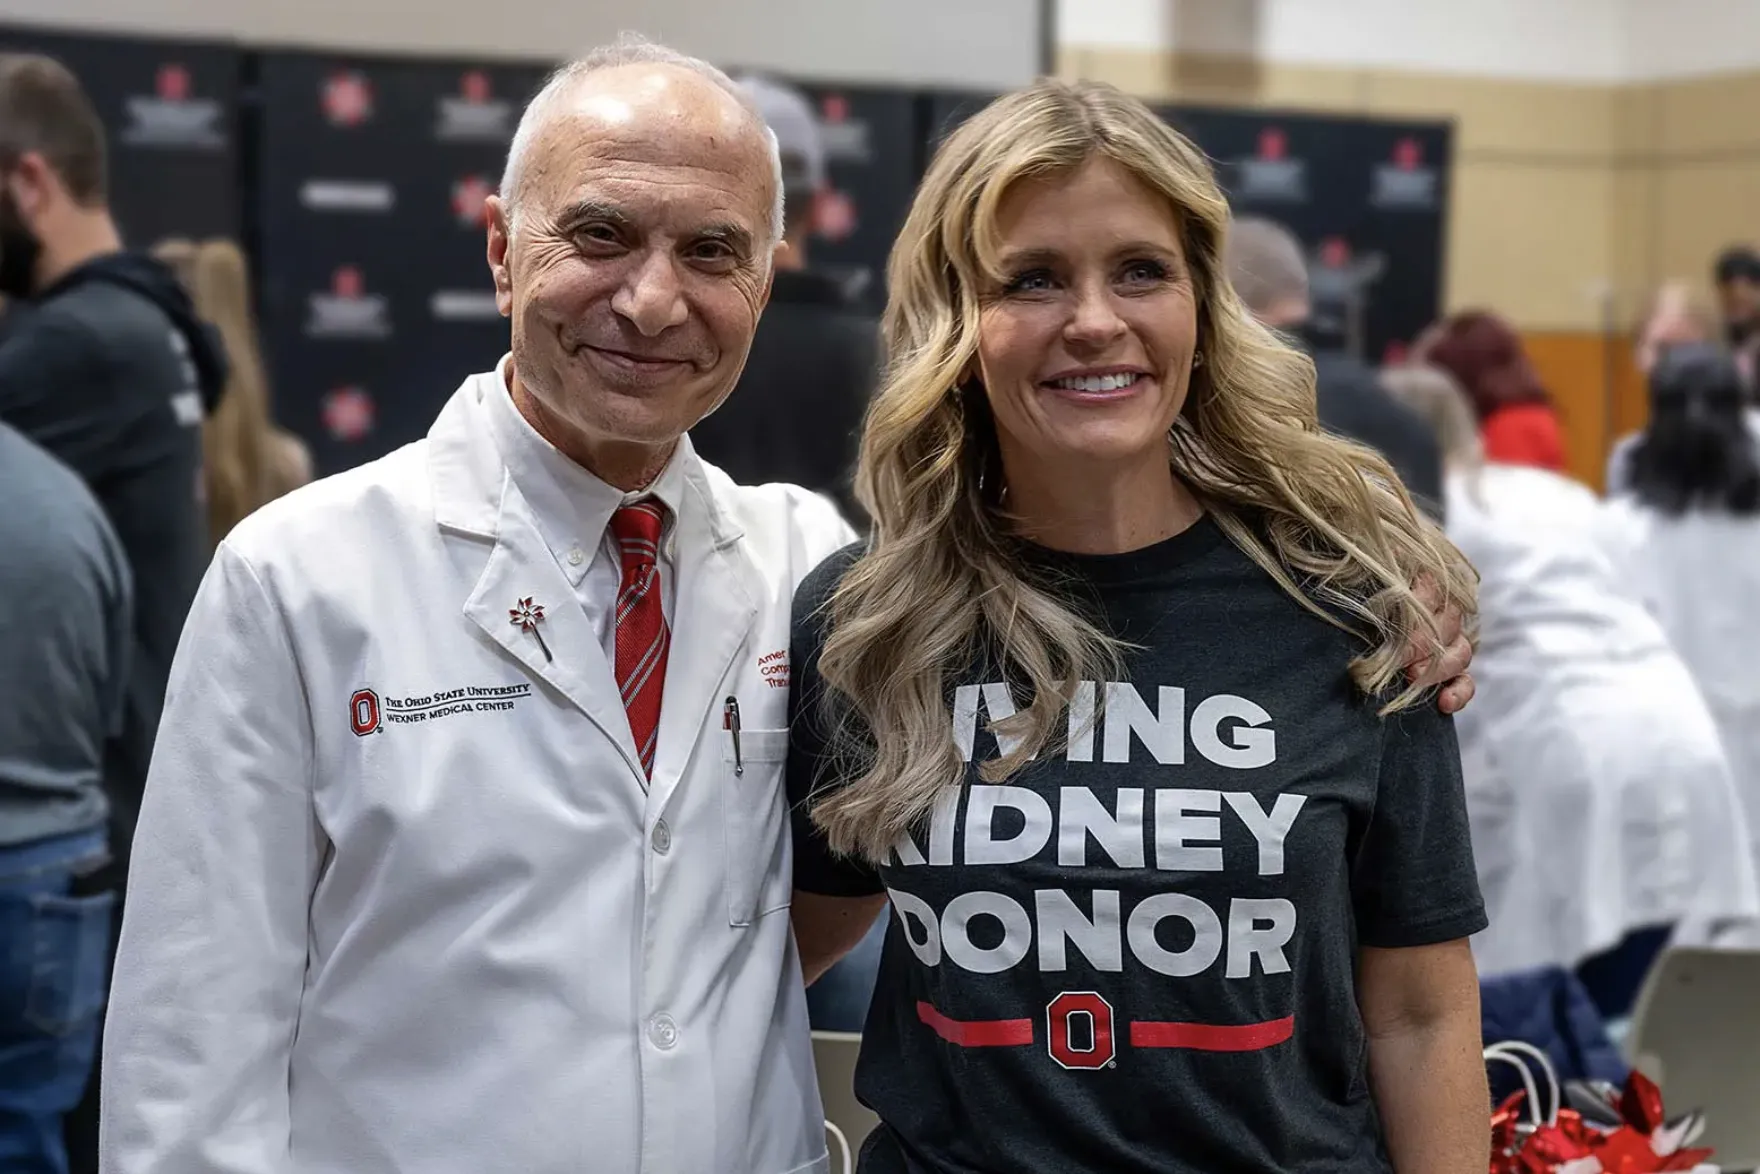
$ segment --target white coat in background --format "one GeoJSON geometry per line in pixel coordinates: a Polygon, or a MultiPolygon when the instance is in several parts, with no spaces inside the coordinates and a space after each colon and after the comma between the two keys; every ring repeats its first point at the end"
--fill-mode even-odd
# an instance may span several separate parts
{"type": "Polygon", "coordinates": [[[676,598],[653,783],[645,785],[611,665],[491,438],[486,397],[508,394],[498,374],[470,378],[447,403],[426,440],[280,500],[246,521],[222,545],[199,593],[178,654],[140,821],[105,1040],[103,1149],[107,1174],[776,1174],[828,1169],[802,983],[790,928],[791,860],[783,785],[790,602],[799,579],[854,535],[826,500],[792,487],[740,488],[684,450],[685,502],[676,519],[676,598]],[[510,622],[510,609],[526,598],[545,605],[543,643],[510,622]],[[742,707],[740,770],[722,712],[729,696],[742,707]]]}
{"type": "Polygon", "coordinates": [[[1474,702],[1457,718],[1475,852],[1491,924],[1473,943],[1482,974],[1551,965],[1571,967],[1641,927],[1751,919],[1760,914],[1754,867],[1737,831],[1743,818],[1727,762],[1703,699],[1655,621],[1624,589],[1597,531],[1602,504],[1587,487],[1543,470],[1494,464],[1448,479],[1447,533],[1479,570],[1480,642],[1472,668],[1478,687],[1474,702]]]}
{"type": "Polygon", "coordinates": [[[1760,517],[1694,511],[1674,519],[1643,506],[1634,498],[1624,496],[1609,505],[1605,533],[1634,591],[1654,614],[1695,679],[1717,725],[1747,813],[1747,840],[1752,858],[1760,869],[1760,517]]]}

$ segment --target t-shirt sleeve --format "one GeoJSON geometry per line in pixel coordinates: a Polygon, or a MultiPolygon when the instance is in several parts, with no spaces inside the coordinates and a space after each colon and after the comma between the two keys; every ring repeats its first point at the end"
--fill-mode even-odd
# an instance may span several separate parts
{"type": "Polygon", "coordinates": [[[853,548],[835,555],[803,581],[795,596],[791,640],[790,744],[786,770],[794,853],[794,886],[801,891],[829,896],[852,897],[875,895],[885,890],[876,870],[866,863],[835,853],[809,814],[814,803],[850,780],[840,777],[841,758],[833,752],[833,737],[838,724],[836,709],[818,670],[824,634],[823,610],[843,572],[855,561],[853,548]]]}
{"type": "Polygon", "coordinates": [[[1469,937],[1489,924],[1478,884],[1470,837],[1458,743],[1452,718],[1440,713],[1432,699],[1385,718],[1382,758],[1374,807],[1353,861],[1354,906],[1361,945],[1382,948],[1414,947],[1469,937]]]}

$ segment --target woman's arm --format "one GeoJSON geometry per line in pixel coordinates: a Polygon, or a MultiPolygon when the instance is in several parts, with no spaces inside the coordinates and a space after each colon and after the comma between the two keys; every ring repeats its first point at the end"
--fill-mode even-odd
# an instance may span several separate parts
{"type": "Polygon", "coordinates": [[[792,898],[791,920],[797,941],[805,984],[810,986],[863,939],[887,903],[885,893],[870,896],[842,897],[810,893],[797,889],[792,898]]]}
{"type": "Polygon", "coordinates": [[[1371,1084],[1397,1174],[1483,1174],[1489,1163],[1489,1095],[1482,1049],[1478,978],[1466,939],[1425,946],[1393,949],[1362,948],[1357,995],[1368,1038],[1371,1084]]]}

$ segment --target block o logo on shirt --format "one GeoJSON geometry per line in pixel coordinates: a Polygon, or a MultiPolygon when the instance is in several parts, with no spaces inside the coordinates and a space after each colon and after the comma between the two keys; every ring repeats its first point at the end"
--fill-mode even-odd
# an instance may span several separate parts
{"type": "Polygon", "coordinates": [[[1048,1048],[1051,1056],[1063,1068],[1071,1070],[1089,1070],[1107,1067],[1116,1057],[1113,1007],[1096,992],[1063,992],[1047,1006],[1048,1048]]]}
{"type": "Polygon", "coordinates": [[[350,702],[351,728],[356,736],[364,736],[374,733],[380,726],[380,703],[377,695],[372,689],[362,689],[354,692],[350,702]]]}

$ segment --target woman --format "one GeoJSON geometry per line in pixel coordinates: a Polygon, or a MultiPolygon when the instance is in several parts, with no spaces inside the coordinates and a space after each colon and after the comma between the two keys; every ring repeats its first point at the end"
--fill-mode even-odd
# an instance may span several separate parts
{"type": "Polygon", "coordinates": [[[1746,811],[1750,853],[1760,869],[1760,671],[1760,609],[1760,447],[1745,419],[1743,382],[1731,358],[1712,345],[1685,344],[1668,350],[1651,373],[1651,421],[1631,454],[1631,495],[1614,501],[1606,533],[1637,593],[1645,600],[1693,675],[1716,722],[1746,811]]]}
{"type": "Polygon", "coordinates": [[[1399,688],[1407,645],[1433,622],[1406,584],[1427,573],[1462,610],[1471,610],[1470,568],[1413,507],[1383,460],[1316,427],[1312,365],[1248,317],[1218,268],[1229,212],[1203,155],[1138,102],[1107,86],[1046,81],[997,101],[945,141],[924,181],[891,261],[887,375],[864,430],[858,485],[876,526],[867,551],[849,551],[810,576],[796,599],[798,690],[788,779],[797,807],[795,923],[808,979],[890,899],[894,909],[856,1085],[883,1123],[863,1149],[863,1171],[1386,1171],[1482,1174],[1488,1156],[1475,972],[1466,939],[1486,924],[1472,864],[1452,727],[1417,687],[1399,688]]]}
{"type": "MultiPolygon", "coordinates": [[[[1686,343],[1709,343],[1716,337],[1716,325],[1710,313],[1695,302],[1685,282],[1668,282],[1657,290],[1640,318],[1634,342],[1634,362],[1639,372],[1647,378],[1662,353],[1674,346],[1686,343]]],[[[1632,449],[1642,434],[1640,430],[1620,437],[1610,451],[1605,474],[1606,491],[1610,496],[1629,490],[1629,462],[1632,449]]],[[[1760,432],[1760,413],[1749,409],[1749,425],[1760,432]]]]}
{"type": "Polygon", "coordinates": [[[1465,389],[1476,411],[1487,460],[1559,471],[1566,467],[1564,443],[1556,412],[1515,331],[1498,316],[1482,311],[1468,311],[1447,318],[1419,341],[1414,350],[1414,360],[1443,368],[1465,389]]]}
{"type": "Polygon", "coordinates": [[[1732,777],[1707,707],[1661,629],[1632,594],[1602,546],[1603,506],[1587,487],[1548,471],[1483,461],[1470,406],[1456,384],[1438,368],[1406,367],[1384,373],[1387,390],[1432,423],[1447,463],[1446,530],[1480,574],[1480,643],[1475,662],[1482,695],[1458,722],[1474,845],[1491,924],[1473,943],[1481,975],[1553,966],[1576,968],[1606,1018],[1627,1015],[1651,962],[1678,924],[1682,940],[1702,942],[1710,930],[1760,916],[1760,901],[1732,777]]]}
{"type": "Polygon", "coordinates": [[[155,252],[186,283],[199,316],[216,327],[226,351],[229,373],[224,396],[204,425],[203,445],[211,546],[216,546],[238,522],[261,506],[310,481],[313,473],[309,452],[298,438],[273,424],[252,306],[248,266],[242,251],[230,241],[217,239],[196,244],[174,239],[164,242],[155,252]]]}

